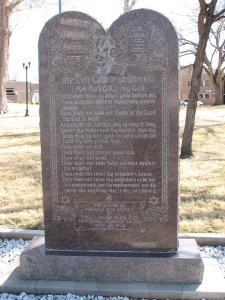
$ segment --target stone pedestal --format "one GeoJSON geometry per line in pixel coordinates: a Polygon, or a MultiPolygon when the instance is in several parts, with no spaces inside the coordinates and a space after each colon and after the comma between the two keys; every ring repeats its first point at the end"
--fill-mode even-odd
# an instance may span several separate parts
{"type": "Polygon", "coordinates": [[[79,281],[108,282],[150,282],[173,283],[201,283],[203,276],[203,263],[199,253],[195,240],[179,240],[179,249],[177,254],[165,257],[164,255],[157,254],[157,257],[108,257],[90,256],[81,256],[46,255],[44,238],[35,237],[29,245],[23,252],[20,257],[20,274],[22,279],[34,280],[56,280],[79,281]]]}

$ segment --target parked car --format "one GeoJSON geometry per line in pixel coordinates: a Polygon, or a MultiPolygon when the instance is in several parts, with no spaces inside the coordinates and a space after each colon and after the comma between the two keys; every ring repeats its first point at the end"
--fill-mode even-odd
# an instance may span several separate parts
{"type": "MultiPolygon", "coordinates": [[[[188,104],[189,99],[184,99],[186,100],[182,100],[181,103],[182,106],[187,106],[188,104]]],[[[198,105],[202,106],[203,104],[203,102],[199,101],[197,101],[197,105],[198,105]]]]}

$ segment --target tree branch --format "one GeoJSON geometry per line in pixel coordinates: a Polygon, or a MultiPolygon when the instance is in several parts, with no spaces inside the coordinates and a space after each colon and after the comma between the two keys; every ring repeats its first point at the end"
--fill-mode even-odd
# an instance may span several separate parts
{"type": "Polygon", "coordinates": [[[207,69],[205,65],[203,65],[203,67],[207,74],[210,76],[209,70],[207,69]]]}
{"type": "Polygon", "coordinates": [[[204,0],[199,0],[199,2],[201,10],[205,10],[205,12],[208,6],[205,2],[204,0]]]}
{"type": "Polygon", "coordinates": [[[192,41],[189,40],[185,38],[179,34],[178,33],[179,38],[180,46],[189,45],[194,46],[192,47],[197,47],[197,44],[192,41]]]}
{"type": "Polygon", "coordinates": [[[182,57],[190,55],[196,55],[196,53],[194,52],[189,51],[191,52],[186,51],[188,52],[184,53],[181,53],[181,51],[179,56],[182,57]]]}
{"type": "Polygon", "coordinates": [[[4,8],[5,7],[6,7],[8,3],[9,0],[3,0],[2,2],[4,3],[2,4],[4,8]]]}
{"type": "Polygon", "coordinates": [[[132,0],[132,1],[129,7],[129,9],[130,11],[137,2],[137,0],[132,0]]]}
{"type": "Polygon", "coordinates": [[[184,66],[180,67],[180,70],[182,70],[190,67],[194,65],[192,64],[191,64],[184,66]]]}
{"type": "Polygon", "coordinates": [[[221,10],[218,14],[214,15],[214,22],[215,22],[223,18],[225,18],[225,16],[221,16],[225,13],[225,9],[221,10]]]}
{"type": "Polygon", "coordinates": [[[8,5],[8,10],[10,14],[16,6],[17,6],[25,0],[15,0],[13,1],[9,4],[8,5]]]}

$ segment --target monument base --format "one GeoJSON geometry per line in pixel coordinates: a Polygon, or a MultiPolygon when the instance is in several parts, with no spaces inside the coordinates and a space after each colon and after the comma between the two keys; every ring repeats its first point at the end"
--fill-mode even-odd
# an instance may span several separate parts
{"type": "Polygon", "coordinates": [[[78,281],[107,282],[137,282],[180,283],[202,283],[204,267],[195,240],[191,240],[185,239],[179,240],[179,248],[178,253],[170,257],[113,257],[71,256],[45,255],[45,246],[44,237],[35,237],[22,253],[20,257],[20,275],[21,279],[32,280],[55,280],[78,281]]]}

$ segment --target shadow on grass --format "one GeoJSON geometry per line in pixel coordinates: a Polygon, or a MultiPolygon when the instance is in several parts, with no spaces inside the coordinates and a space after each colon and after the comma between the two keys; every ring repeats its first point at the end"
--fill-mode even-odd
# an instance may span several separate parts
{"type": "Polygon", "coordinates": [[[40,146],[40,132],[29,132],[31,133],[20,134],[16,134],[2,135],[1,137],[2,139],[11,140],[12,144],[8,145],[3,145],[2,149],[7,149],[15,147],[28,146],[40,146]],[[14,139],[19,139],[19,142],[14,141],[14,139]],[[35,137],[35,141],[32,141],[33,138],[34,139],[35,137]],[[32,139],[30,141],[26,139],[32,139]]]}
{"type": "MultiPolygon", "coordinates": [[[[43,207],[42,202],[41,204],[28,206],[27,204],[27,206],[23,206],[11,208],[5,208],[7,209],[1,208],[0,209],[0,213],[5,214],[13,213],[17,212],[17,213],[28,210],[32,210],[43,209],[43,207]]],[[[18,201],[20,200],[19,198],[18,201]]]]}
{"type": "MultiPolygon", "coordinates": [[[[210,127],[219,127],[223,125],[225,125],[225,123],[224,122],[220,122],[220,123],[205,125],[195,125],[194,131],[201,129],[206,129],[209,135],[210,134],[215,135],[216,131],[210,127]]],[[[204,121],[209,121],[210,120],[206,120],[204,121]]],[[[203,121],[205,120],[201,120],[203,121]]]]}
{"type": "Polygon", "coordinates": [[[23,133],[3,135],[0,137],[5,138],[25,138],[37,136],[40,136],[40,132],[38,131],[34,131],[36,132],[23,133]]]}
{"type": "MultiPolygon", "coordinates": [[[[216,200],[221,201],[225,201],[225,195],[212,194],[204,192],[198,192],[197,194],[190,196],[186,196],[188,197],[181,196],[180,198],[183,203],[195,201],[197,202],[199,200],[203,201],[216,200]]],[[[189,192],[189,190],[182,189],[182,193],[188,194],[189,192]]]]}
{"type": "Polygon", "coordinates": [[[39,220],[38,220],[32,224],[27,224],[26,227],[22,227],[19,229],[23,229],[38,230],[44,230],[44,228],[43,219],[39,220]]]}
{"type": "MultiPolygon", "coordinates": [[[[25,117],[25,113],[24,115],[20,115],[23,113],[21,112],[16,112],[14,113],[13,113],[10,115],[11,114],[7,115],[8,114],[4,115],[0,115],[0,120],[3,119],[1,120],[6,119],[8,119],[17,118],[15,119],[19,118],[23,118],[25,117]]],[[[36,113],[32,113],[28,116],[31,117],[39,117],[39,113],[37,111],[36,113]]]]}
{"type": "MultiPolygon", "coordinates": [[[[33,164],[25,164],[23,160],[17,161],[13,166],[9,167],[6,166],[4,169],[4,172],[10,171],[13,167],[13,172],[8,175],[7,176],[7,180],[10,181],[16,181],[19,177],[19,179],[28,178],[36,180],[34,181],[30,181],[28,182],[29,190],[31,187],[36,188],[37,185],[41,185],[41,168],[40,170],[41,159],[39,156],[37,159],[33,159],[33,164]]],[[[15,185],[18,183],[11,182],[11,185],[15,185]]],[[[7,183],[2,183],[2,187],[3,185],[7,183]]]]}
{"type": "MultiPolygon", "coordinates": [[[[211,123],[208,125],[196,125],[195,123],[194,132],[201,129],[206,129],[208,134],[211,134],[215,136],[217,132],[211,127],[219,127],[225,125],[224,121],[223,123],[221,122],[222,123],[211,124],[211,123]]],[[[184,129],[185,128],[181,129],[179,134],[181,138],[182,138],[184,130],[184,129]]],[[[206,120],[204,121],[208,121],[210,120],[206,120]]]]}
{"type": "Polygon", "coordinates": [[[216,210],[210,212],[206,212],[192,213],[194,212],[186,213],[181,213],[179,214],[180,218],[180,220],[184,220],[203,219],[224,219],[225,215],[225,212],[222,210],[218,210],[214,209],[216,210]]]}

